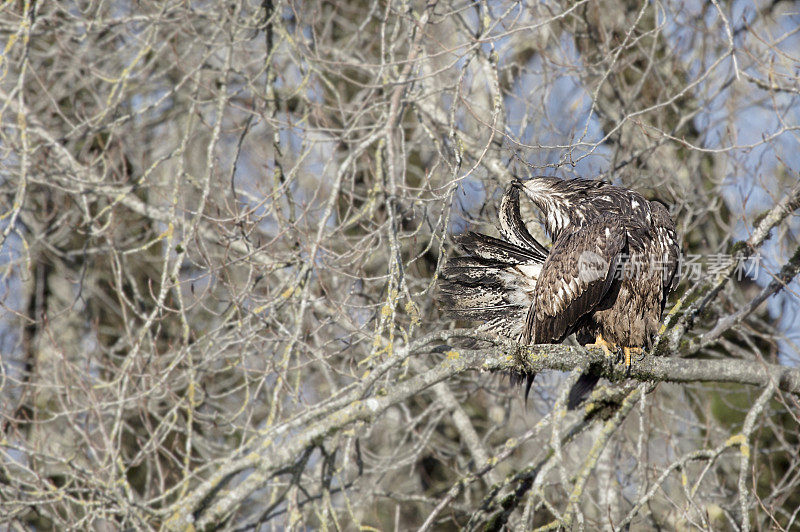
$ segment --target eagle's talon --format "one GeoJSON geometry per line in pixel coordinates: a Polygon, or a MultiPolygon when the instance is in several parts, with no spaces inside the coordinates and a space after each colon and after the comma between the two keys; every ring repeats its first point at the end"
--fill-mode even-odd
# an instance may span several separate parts
{"type": "Polygon", "coordinates": [[[624,357],[624,361],[626,369],[626,376],[630,376],[632,364],[634,357],[633,355],[638,355],[635,359],[637,362],[642,360],[644,356],[644,352],[642,348],[638,347],[623,347],[624,357]]]}
{"type": "Polygon", "coordinates": [[[608,342],[599,334],[598,334],[594,343],[590,344],[586,344],[586,348],[601,348],[607,358],[611,358],[615,355],[612,355],[612,348],[617,354],[614,360],[618,360],[618,348],[612,344],[608,342]]]}

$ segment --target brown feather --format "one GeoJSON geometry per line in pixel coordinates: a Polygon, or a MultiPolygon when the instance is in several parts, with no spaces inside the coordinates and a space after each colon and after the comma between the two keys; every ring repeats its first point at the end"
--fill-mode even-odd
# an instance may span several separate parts
{"type": "Polygon", "coordinates": [[[562,233],[556,242],[542,268],[534,297],[535,316],[526,329],[525,338],[533,339],[533,343],[559,343],[581,323],[582,318],[600,305],[614,281],[615,269],[626,246],[626,234],[619,219],[605,218],[580,228],[562,233]]]}

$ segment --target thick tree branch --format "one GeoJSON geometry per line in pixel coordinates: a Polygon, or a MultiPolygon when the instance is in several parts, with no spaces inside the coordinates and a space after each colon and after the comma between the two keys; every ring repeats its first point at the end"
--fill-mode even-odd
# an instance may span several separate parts
{"type": "MultiPolygon", "coordinates": [[[[483,368],[494,370],[524,370],[538,372],[548,369],[568,371],[580,364],[590,364],[595,372],[603,377],[616,381],[628,378],[640,381],[651,381],[680,383],[713,382],[737,383],[758,386],[766,386],[773,381],[778,389],[800,396],[800,370],[773,364],[730,359],[718,360],[691,359],[645,356],[643,360],[637,362],[629,369],[608,359],[601,350],[559,345],[538,345],[531,347],[520,347],[517,357],[487,359],[483,368]]],[[[475,356],[471,351],[464,356],[475,356]]]]}

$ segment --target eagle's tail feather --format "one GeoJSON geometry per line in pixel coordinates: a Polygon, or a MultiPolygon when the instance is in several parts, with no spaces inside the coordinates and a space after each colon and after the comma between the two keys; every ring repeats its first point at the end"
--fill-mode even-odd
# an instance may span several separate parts
{"type": "Polygon", "coordinates": [[[525,390],[524,394],[525,404],[527,404],[528,399],[530,391],[536,375],[536,373],[532,372],[509,372],[510,382],[512,386],[521,385],[524,380],[525,386],[525,390]]]}
{"type": "Polygon", "coordinates": [[[599,381],[600,377],[594,373],[587,370],[588,371],[580,375],[580,376],[569,392],[567,403],[567,408],[570,410],[575,410],[578,406],[595,387],[599,381]]]}
{"type": "Polygon", "coordinates": [[[513,244],[490,236],[469,232],[453,238],[466,255],[449,259],[447,265],[442,271],[439,291],[440,307],[453,318],[485,322],[479,329],[515,340],[519,339],[525,314],[532,303],[534,290],[543,259],[538,251],[513,244]]]}
{"type": "MultiPolygon", "coordinates": [[[[468,232],[453,238],[465,256],[451,258],[442,272],[439,295],[441,308],[453,318],[483,322],[478,330],[515,340],[520,340],[526,315],[531,305],[539,271],[546,257],[540,249],[517,244],[482,234],[468,232]]],[[[514,373],[509,373],[512,384],[525,384],[524,396],[526,404],[536,373],[514,373]]]]}

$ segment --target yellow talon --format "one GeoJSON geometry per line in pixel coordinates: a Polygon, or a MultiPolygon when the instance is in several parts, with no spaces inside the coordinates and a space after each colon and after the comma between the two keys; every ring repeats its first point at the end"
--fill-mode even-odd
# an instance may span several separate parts
{"type": "Polygon", "coordinates": [[[606,356],[610,358],[613,356],[611,349],[616,350],[616,347],[612,344],[608,343],[602,336],[599,332],[596,337],[595,343],[589,344],[584,347],[591,348],[601,348],[606,356]]]}
{"type": "Polygon", "coordinates": [[[641,347],[624,347],[623,349],[625,361],[626,368],[630,368],[632,364],[632,354],[641,355],[643,351],[641,347]]]}

